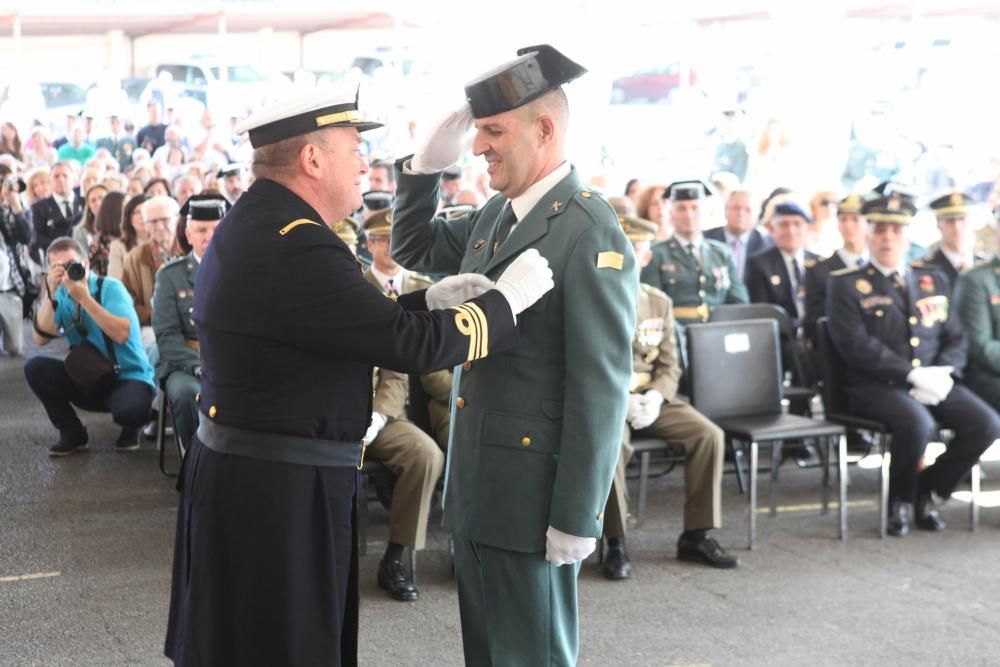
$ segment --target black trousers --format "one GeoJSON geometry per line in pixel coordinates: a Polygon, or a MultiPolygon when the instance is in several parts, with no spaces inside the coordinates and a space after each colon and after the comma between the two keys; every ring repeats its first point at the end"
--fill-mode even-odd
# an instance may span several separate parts
{"type": "Polygon", "coordinates": [[[34,357],[27,361],[24,368],[25,376],[29,386],[42,403],[51,422],[63,436],[78,437],[86,432],[73,406],[92,412],[111,413],[115,423],[125,428],[133,429],[140,428],[148,422],[155,391],[151,385],[138,380],[120,380],[106,394],[96,399],[89,398],[81,394],[67,374],[62,360],[46,357],[34,357]]]}
{"type": "Polygon", "coordinates": [[[956,434],[941,456],[921,474],[919,482],[922,490],[930,490],[945,498],[949,496],[986,449],[1000,436],[1000,418],[992,408],[964,385],[956,384],[946,399],[935,406],[925,406],[910,396],[907,388],[870,383],[854,385],[849,390],[850,407],[855,414],[884,423],[891,433],[890,499],[913,503],[918,491],[918,466],[927,444],[935,436],[938,426],[951,430],[956,434]]]}

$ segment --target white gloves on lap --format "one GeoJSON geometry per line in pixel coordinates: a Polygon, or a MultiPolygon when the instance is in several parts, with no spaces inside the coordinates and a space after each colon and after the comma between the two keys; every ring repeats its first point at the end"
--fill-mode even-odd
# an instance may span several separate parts
{"type": "Polygon", "coordinates": [[[641,395],[630,394],[629,415],[628,420],[632,428],[636,430],[644,429],[652,425],[659,416],[662,405],[665,400],[661,393],[655,389],[651,389],[641,395]],[[633,413],[633,396],[638,400],[636,402],[638,406],[633,413]]]}
{"type": "Polygon", "coordinates": [[[468,102],[463,102],[462,106],[440,119],[410,160],[408,169],[415,174],[431,174],[441,172],[457,162],[469,147],[469,131],[472,127],[474,119],[468,102]]]}
{"type": "Polygon", "coordinates": [[[370,445],[373,442],[387,422],[387,417],[377,412],[373,412],[372,415],[371,423],[364,437],[363,443],[370,445]]]}
{"type": "Polygon", "coordinates": [[[581,561],[591,554],[596,549],[596,539],[573,536],[562,532],[549,525],[546,534],[546,560],[557,566],[571,564],[581,561]]]}
{"type": "Polygon", "coordinates": [[[935,405],[946,398],[954,386],[954,380],[951,375],[954,370],[953,366],[929,366],[912,369],[907,377],[907,381],[913,386],[909,394],[925,405],[935,405]]]}
{"type": "Polygon", "coordinates": [[[518,315],[537,301],[546,293],[554,287],[553,275],[546,259],[540,255],[537,249],[529,248],[516,258],[507,268],[496,282],[496,288],[506,299],[509,303],[516,321],[518,315]]]}
{"type": "Polygon", "coordinates": [[[429,310],[443,309],[464,303],[495,287],[493,281],[483,275],[471,273],[467,273],[447,277],[430,287],[426,292],[425,299],[429,310]]]}

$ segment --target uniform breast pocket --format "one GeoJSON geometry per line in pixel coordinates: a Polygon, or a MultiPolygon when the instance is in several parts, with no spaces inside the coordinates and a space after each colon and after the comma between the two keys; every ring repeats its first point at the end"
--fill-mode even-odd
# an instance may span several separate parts
{"type": "Polygon", "coordinates": [[[483,444],[492,448],[502,448],[519,452],[538,454],[558,455],[561,430],[560,424],[535,418],[495,413],[485,413],[483,430],[483,444]]]}

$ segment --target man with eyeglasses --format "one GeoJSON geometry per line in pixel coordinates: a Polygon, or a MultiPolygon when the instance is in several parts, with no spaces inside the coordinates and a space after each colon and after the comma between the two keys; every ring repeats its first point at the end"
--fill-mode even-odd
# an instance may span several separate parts
{"type": "Polygon", "coordinates": [[[134,248],[126,256],[122,280],[132,297],[142,330],[142,339],[144,346],[148,349],[156,343],[151,321],[156,272],[166,263],[177,255],[175,233],[179,211],[179,206],[173,198],[166,196],[156,196],[143,203],[142,208],[143,223],[150,239],[134,248]]]}
{"type": "Polygon", "coordinates": [[[118,366],[117,378],[109,390],[90,395],[70,378],[63,360],[40,356],[31,358],[25,365],[25,376],[31,389],[41,401],[51,422],[59,430],[59,441],[49,448],[50,457],[63,457],[88,448],[89,436],[72,406],[92,412],[110,413],[121,429],[115,445],[117,452],[138,449],[141,426],[147,421],[154,393],[153,372],[140,341],[138,320],[128,294],[120,281],[110,277],[99,277],[89,271],[87,255],[76,241],[66,236],[53,241],[48,247],[47,256],[49,269],[34,324],[33,341],[42,347],[63,334],[71,347],[87,342],[118,366]],[[78,281],[69,278],[68,267],[74,262],[83,266],[84,274],[78,281]]]}

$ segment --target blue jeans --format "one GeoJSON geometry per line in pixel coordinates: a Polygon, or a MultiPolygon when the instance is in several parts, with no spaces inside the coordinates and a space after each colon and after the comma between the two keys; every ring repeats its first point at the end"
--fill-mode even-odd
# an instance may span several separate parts
{"type": "Polygon", "coordinates": [[[126,429],[139,429],[150,419],[150,408],[155,392],[154,388],[145,382],[134,380],[120,380],[103,396],[96,398],[88,398],[79,391],[67,374],[62,360],[45,357],[34,357],[27,361],[24,368],[25,376],[29,386],[42,403],[52,424],[65,436],[78,437],[86,432],[73,407],[93,412],[111,413],[114,422],[126,429]]]}

